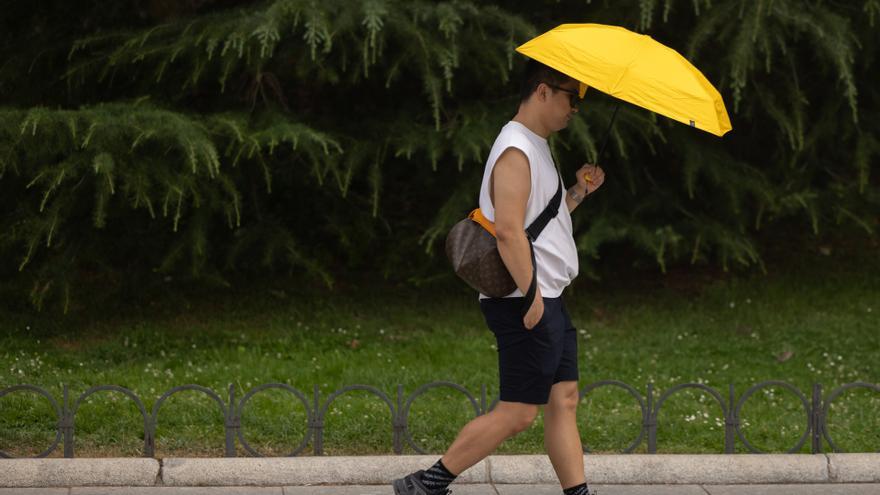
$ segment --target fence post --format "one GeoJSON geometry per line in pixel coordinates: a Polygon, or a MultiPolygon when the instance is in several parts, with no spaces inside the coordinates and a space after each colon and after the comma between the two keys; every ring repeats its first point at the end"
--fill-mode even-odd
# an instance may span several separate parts
{"type": "Polygon", "coordinates": [[[235,441],[235,437],[240,426],[240,417],[235,404],[235,392],[234,385],[230,383],[228,391],[229,401],[226,414],[225,423],[225,457],[236,457],[235,441]]]}
{"type": "Polygon", "coordinates": [[[398,384],[397,389],[396,408],[392,419],[393,423],[393,449],[395,454],[402,454],[403,450],[403,434],[406,428],[406,420],[403,415],[403,388],[402,384],[398,384]]]}
{"type": "Polygon", "coordinates": [[[814,454],[822,453],[823,448],[822,443],[822,434],[824,426],[824,419],[822,409],[822,388],[820,384],[814,383],[812,389],[812,405],[810,413],[810,423],[812,444],[811,451],[814,454]]]}
{"type": "Polygon", "coordinates": [[[313,447],[314,455],[319,456],[323,455],[323,418],[320,409],[320,393],[318,385],[314,385],[314,411],[315,415],[310,422],[309,426],[313,433],[314,445],[313,447]]]}
{"type": "Polygon", "coordinates": [[[72,412],[70,408],[69,395],[69,391],[67,386],[63,384],[63,396],[62,415],[59,423],[59,427],[62,431],[64,444],[63,451],[64,458],[74,458],[74,421],[72,412]]]}
{"type": "Polygon", "coordinates": [[[735,429],[739,422],[736,410],[736,399],[734,386],[731,382],[729,386],[728,408],[727,415],[725,419],[725,454],[733,454],[735,449],[735,429]]]}
{"type": "Polygon", "coordinates": [[[150,458],[154,457],[155,451],[155,444],[156,424],[153,420],[152,415],[149,415],[145,421],[144,456],[150,458]]]}
{"type": "Polygon", "coordinates": [[[657,411],[654,411],[653,390],[653,383],[648,383],[647,387],[646,404],[647,415],[644,426],[647,428],[648,438],[648,454],[656,454],[657,450],[657,411]]]}

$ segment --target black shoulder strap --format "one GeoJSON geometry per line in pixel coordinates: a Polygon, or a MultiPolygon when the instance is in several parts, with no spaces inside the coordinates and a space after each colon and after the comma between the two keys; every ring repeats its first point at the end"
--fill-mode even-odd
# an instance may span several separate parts
{"type": "Polygon", "coordinates": [[[526,230],[526,234],[529,242],[533,271],[529,287],[525,295],[524,305],[522,311],[523,317],[527,313],[533,302],[535,297],[537,286],[537,267],[533,244],[550,220],[556,216],[559,210],[563,187],[561,178],[560,178],[557,190],[553,197],[541,213],[529,226],[526,230]]]}
{"type": "Polygon", "coordinates": [[[552,218],[553,218],[558,214],[562,193],[563,185],[560,177],[560,179],[557,190],[553,197],[541,213],[530,225],[526,230],[527,235],[532,242],[534,242],[552,218]]]}

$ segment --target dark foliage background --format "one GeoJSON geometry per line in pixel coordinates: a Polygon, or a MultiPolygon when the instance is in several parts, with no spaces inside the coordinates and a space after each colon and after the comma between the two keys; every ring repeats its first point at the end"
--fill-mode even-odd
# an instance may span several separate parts
{"type": "MultiPolygon", "coordinates": [[[[782,241],[795,246],[828,237],[875,240],[880,217],[878,48],[880,0],[679,0],[448,2],[385,0],[192,0],[4,1],[0,4],[0,268],[5,294],[65,310],[111,296],[133,296],[170,278],[227,286],[264,277],[292,277],[307,285],[367,284],[379,279],[418,285],[451,278],[441,250],[446,230],[474,206],[485,157],[500,126],[516,112],[517,74],[524,61],[512,48],[564,21],[611,23],[646,33],[680,51],[706,74],[724,96],[735,130],[720,140],[631,106],[622,106],[608,154],[599,160],[609,173],[605,188],[574,215],[584,274],[596,276],[602,260],[614,261],[615,270],[650,263],[662,270],[675,265],[761,270],[767,245],[782,241]]],[[[593,90],[569,128],[551,141],[566,178],[585,161],[592,161],[615,102],[593,90]]]]}

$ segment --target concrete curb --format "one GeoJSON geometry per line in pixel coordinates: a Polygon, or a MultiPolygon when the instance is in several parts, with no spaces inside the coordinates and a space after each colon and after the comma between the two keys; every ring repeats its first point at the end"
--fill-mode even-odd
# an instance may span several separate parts
{"type": "MultiPolygon", "coordinates": [[[[332,484],[337,485],[380,485],[418,469],[423,469],[434,463],[440,455],[414,456],[297,457],[291,458],[170,458],[162,461],[140,458],[110,459],[16,459],[0,460],[0,487],[163,486],[286,486],[332,484]]],[[[880,454],[790,454],[768,455],[739,454],[735,455],[588,455],[584,457],[588,483],[600,485],[691,485],[880,483],[880,454]]],[[[456,483],[523,484],[552,484],[558,481],[546,455],[492,456],[463,473],[456,483]]]]}
{"type": "Polygon", "coordinates": [[[0,487],[20,488],[25,487],[111,486],[154,486],[161,483],[159,460],[148,458],[109,458],[43,459],[0,459],[0,487]]]}
{"type": "Polygon", "coordinates": [[[880,483],[880,453],[876,454],[828,454],[829,464],[829,481],[844,483],[880,483]]]}
{"type": "MultiPolygon", "coordinates": [[[[781,455],[635,455],[585,456],[585,468],[590,483],[603,484],[738,484],[761,483],[820,483],[828,481],[827,458],[823,455],[781,455]]],[[[547,456],[510,456],[491,460],[492,480],[501,483],[537,484],[556,482],[557,478],[547,456]]]]}
{"type": "MultiPolygon", "coordinates": [[[[163,464],[162,479],[166,486],[275,486],[329,484],[341,485],[356,484],[383,484],[419,469],[425,469],[437,461],[439,455],[427,456],[371,456],[325,457],[263,458],[224,458],[220,459],[178,458],[166,459],[163,464]]],[[[462,474],[460,483],[485,483],[488,478],[488,460],[484,460],[462,474]]]]}

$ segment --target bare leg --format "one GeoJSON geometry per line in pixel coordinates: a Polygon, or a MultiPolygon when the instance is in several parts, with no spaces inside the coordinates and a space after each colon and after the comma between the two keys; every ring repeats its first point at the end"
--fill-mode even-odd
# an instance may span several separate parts
{"type": "Polygon", "coordinates": [[[489,455],[506,439],[526,429],[534,420],[538,411],[538,405],[500,401],[492,411],[487,414],[476,418],[465,425],[442,459],[443,464],[453,475],[458,475],[489,455]]]}
{"type": "Polygon", "coordinates": [[[585,482],[585,478],[582,447],[576,421],[576,410],[578,403],[578,390],[576,381],[564,381],[553,385],[548,403],[544,410],[544,438],[545,448],[563,489],[579,485],[585,482]]]}

